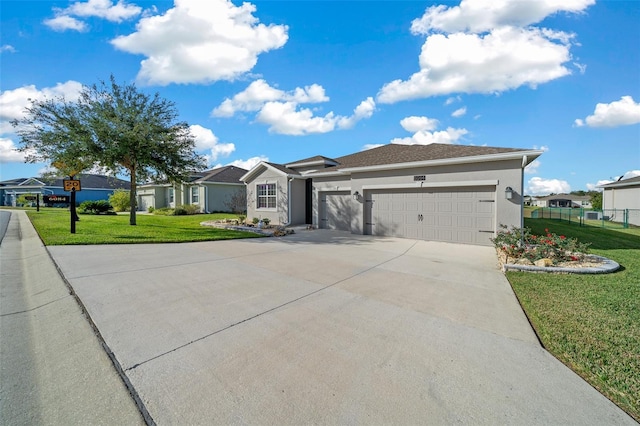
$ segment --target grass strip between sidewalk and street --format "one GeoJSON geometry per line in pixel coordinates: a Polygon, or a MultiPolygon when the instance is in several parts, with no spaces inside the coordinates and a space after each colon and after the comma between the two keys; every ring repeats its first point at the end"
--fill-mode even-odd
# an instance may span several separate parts
{"type": "Polygon", "coordinates": [[[76,234],[70,234],[70,210],[51,208],[39,211],[27,209],[27,213],[36,230],[46,245],[85,245],[108,244],[157,243],[174,243],[262,237],[255,233],[218,228],[200,225],[201,222],[224,219],[237,219],[237,215],[229,214],[204,214],[177,216],[166,216],[143,214],[137,215],[137,225],[133,226],[129,225],[129,214],[109,215],[80,215],[80,220],[76,224],[76,234]]]}
{"type": "Polygon", "coordinates": [[[640,422],[640,228],[613,230],[594,227],[585,227],[549,219],[525,219],[525,226],[530,228],[534,234],[544,235],[546,229],[553,233],[577,239],[581,242],[591,243],[590,252],[614,260],[622,266],[616,273],[593,275],[531,273],[527,272],[506,272],[507,277],[545,348],[607,397],[640,422]]]}

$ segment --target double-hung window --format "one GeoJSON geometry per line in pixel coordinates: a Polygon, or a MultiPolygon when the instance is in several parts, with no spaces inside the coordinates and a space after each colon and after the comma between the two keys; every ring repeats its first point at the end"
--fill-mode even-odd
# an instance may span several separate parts
{"type": "Polygon", "coordinates": [[[192,204],[196,204],[199,203],[199,187],[195,186],[192,186],[191,189],[191,202],[192,204]]]}
{"type": "Polygon", "coordinates": [[[276,208],[276,186],[275,182],[270,184],[257,184],[257,209],[272,208],[276,208]]]}
{"type": "Polygon", "coordinates": [[[169,204],[173,204],[174,202],[174,189],[172,188],[168,188],[168,200],[169,204]]]}

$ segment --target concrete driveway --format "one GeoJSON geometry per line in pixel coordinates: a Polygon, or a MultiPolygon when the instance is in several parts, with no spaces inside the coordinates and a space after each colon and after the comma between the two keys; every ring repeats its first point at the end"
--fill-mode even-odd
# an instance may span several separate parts
{"type": "Polygon", "coordinates": [[[155,422],[165,424],[634,424],[633,420],[541,348],[495,258],[492,248],[354,235],[332,231],[302,231],[287,237],[183,244],[49,247],[50,253],[78,295],[155,422]]]}

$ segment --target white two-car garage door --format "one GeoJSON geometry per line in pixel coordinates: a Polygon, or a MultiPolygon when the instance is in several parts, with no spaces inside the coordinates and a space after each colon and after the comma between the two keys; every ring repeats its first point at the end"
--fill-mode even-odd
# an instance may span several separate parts
{"type": "Polygon", "coordinates": [[[417,189],[373,190],[366,193],[365,226],[366,232],[373,235],[392,236],[416,239],[485,245],[491,245],[490,238],[494,237],[495,225],[495,186],[483,187],[439,188],[417,189]]]}

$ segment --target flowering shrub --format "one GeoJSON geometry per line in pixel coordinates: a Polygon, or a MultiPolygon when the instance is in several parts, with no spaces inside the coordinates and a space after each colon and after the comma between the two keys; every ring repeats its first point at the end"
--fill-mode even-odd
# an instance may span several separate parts
{"type": "Polygon", "coordinates": [[[551,259],[554,264],[561,262],[582,260],[587,252],[589,244],[585,243],[580,243],[577,239],[551,233],[548,229],[545,229],[545,235],[533,235],[529,228],[519,228],[513,227],[509,230],[506,225],[500,225],[501,230],[498,233],[496,237],[491,240],[498,249],[504,252],[507,258],[520,259],[527,259],[532,262],[545,258],[551,259]]]}

